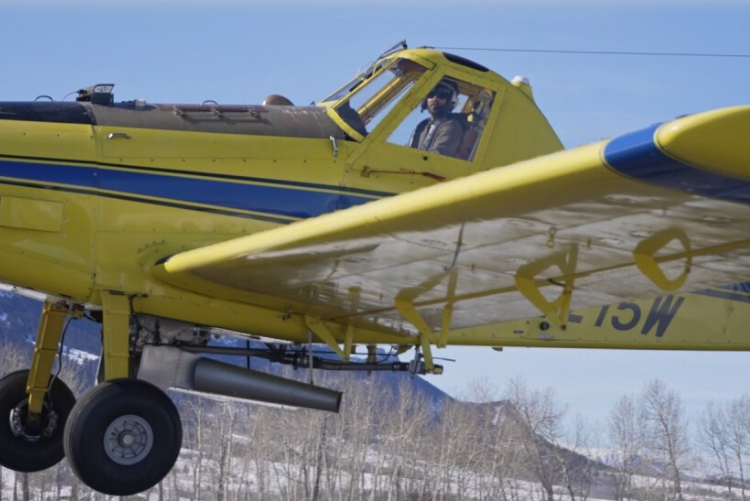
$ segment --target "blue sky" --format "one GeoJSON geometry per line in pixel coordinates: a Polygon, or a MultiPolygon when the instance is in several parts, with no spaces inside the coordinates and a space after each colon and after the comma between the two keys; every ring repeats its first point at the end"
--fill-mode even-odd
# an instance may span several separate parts
{"type": "MultiPolygon", "coordinates": [[[[82,87],[98,83],[115,83],[116,100],[143,98],[153,102],[200,102],[211,98],[221,103],[258,103],[269,93],[281,93],[303,105],[331,93],[381,52],[403,38],[412,46],[741,54],[750,54],[750,38],[747,34],[750,2],[620,1],[382,1],[376,2],[136,1],[0,1],[0,100],[28,100],[44,93],[58,99],[82,87]]],[[[538,103],[568,148],[619,134],[688,113],[747,103],[750,99],[750,58],[595,56],[451,50],[487,66],[509,79],[520,74],[530,78],[538,103]]],[[[476,348],[443,350],[446,356],[459,358],[459,362],[447,365],[446,374],[429,380],[455,394],[471,380],[486,379],[502,387],[511,376],[522,376],[531,386],[555,388],[562,402],[593,420],[602,420],[620,395],[637,392],[647,380],[658,377],[680,392],[691,410],[699,409],[711,398],[733,398],[745,393],[750,376],[750,354],[622,352],[572,350],[508,349],[502,353],[476,348]]]]}

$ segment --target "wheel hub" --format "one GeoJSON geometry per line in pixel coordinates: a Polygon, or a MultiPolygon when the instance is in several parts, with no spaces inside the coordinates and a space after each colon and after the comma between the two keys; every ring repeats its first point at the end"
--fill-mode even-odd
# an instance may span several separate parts
{"type": "Polygon", "coordinates": [[[57,413],[50,408],[49,404],[45,401],[43,405],[42,418],[43,426],[33,427],[29,426],[27,421],[28,413],[28,400],[24,399],[10,412],[10,426],[12,433],[16,436],[24,439],[29,442],[36,442],[44,438],[50,438],[54,433],[58,427],[59,417],[57,413]]]}
{"type": "Polygon", "coordinates": [[[108,427],[104,436],[104,448],[108,457],[118,464],[123,465],[130,465],[138,463],[147,457],[153,446],[154,439],[152,428],[146,420],[136,415],[125,415],[114,420],[108,427]]]}

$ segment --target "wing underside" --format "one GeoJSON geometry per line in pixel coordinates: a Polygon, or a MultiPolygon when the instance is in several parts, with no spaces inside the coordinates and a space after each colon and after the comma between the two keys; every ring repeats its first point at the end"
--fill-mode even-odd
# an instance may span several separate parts
{"type": "Polygon", "coordinates": [[[431,328],[440,330],[447,305],[451,310],[450,329],[459,329],[542,315],[561,315],[569,310],[654,296],[673,290],[689,291],[743,281],[750,276],[750,155],[743,139],[750,130],[750,109],[745,107],[689,117],[618,138],[500,168],[259,233],[172,256],[157,266],[157,276],[170,284],[216,297],[254,303],[270,297],[282,301],[290,311],[346,324],[376,326],[386,332],[414,333],[413,322],[406,321],[399,304],[413,305],[431,328]]]}

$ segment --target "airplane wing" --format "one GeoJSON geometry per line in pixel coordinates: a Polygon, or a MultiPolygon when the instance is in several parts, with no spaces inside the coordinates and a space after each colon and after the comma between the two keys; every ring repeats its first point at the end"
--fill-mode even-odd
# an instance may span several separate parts
{"type": "Polygon", "coordinates": [[[416,332],[407,310],[416,310],[432,330],[440,328],[447,307],[451,310],[450,328],[457,329],[547,314],[552,320],[564,325],[568,310],[654,296],[673,290],[691,291],[750,279],[750,121],[750,105],[685,117],[612,139],[484,172],[266,231],[174,255],[157,264],[156,275],[170,284],[211,296],[258,303],[267,297],[283,301],[289,311],[343,323],[375,325],[387,332],[406,334],[416,332]]]}

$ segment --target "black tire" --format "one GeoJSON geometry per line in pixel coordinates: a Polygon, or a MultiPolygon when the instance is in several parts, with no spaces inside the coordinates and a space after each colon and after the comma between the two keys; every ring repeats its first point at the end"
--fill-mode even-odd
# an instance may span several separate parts
{"type": "Polygon", "coordinates": [[[64,382],[59,379],[55,379],[45,399],[41,424],[38,429],[28,428],[26,421],[26,407],[28,400],[26,389],[29,371],[22,370],[5,375],[0,381],[0,465],[18,472],[36,472],[52,467],[65,457],[63,438],[66,422],[76,402],[75,396],[64,382]],[[16,420],[12,419],[12,414],[16,414],[16,420]]]}
{"type": "Polygon", "coordinates": [[[179,414],[173,402],[163,391],[149,383],[134,379],[118,379],[100,384],[85,395],[74,408],[68,420],[64,436],[64,446],[70,466],[79,479],[92,488],[102,493],[114,496],[129,496],[146,490],[157,484],[170,472],[178,457],[182,442],[182,429],[179,414]]]}

